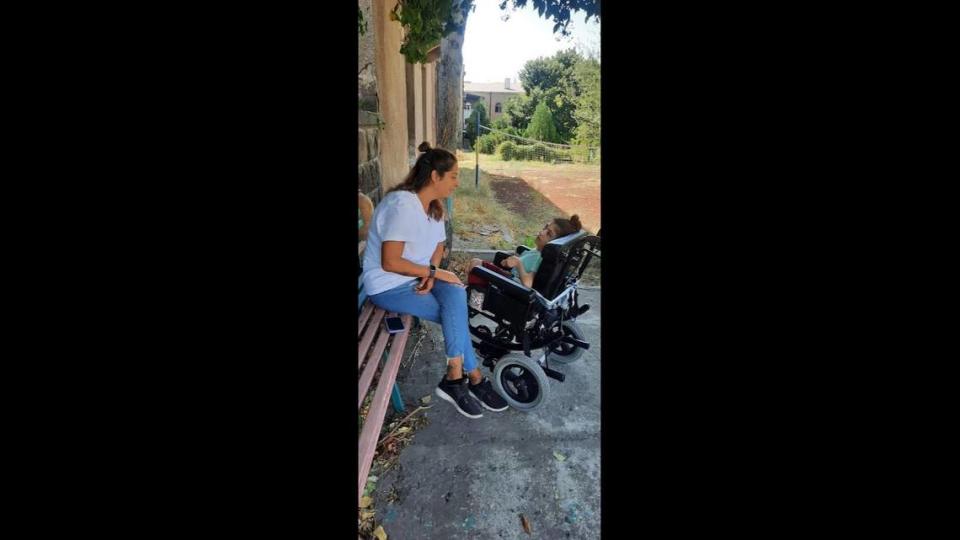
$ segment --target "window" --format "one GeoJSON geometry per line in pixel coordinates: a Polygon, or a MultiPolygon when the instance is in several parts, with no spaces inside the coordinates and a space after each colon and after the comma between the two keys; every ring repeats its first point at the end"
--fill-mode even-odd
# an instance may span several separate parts
{"type": "Polygon", "coordinates": [[[471,111],[471,105],[468,101],[466,104],[465,102],[464,110],[467,111],[471,111]]]}
{"type": "Polygon", "coordinates": [[[501,107],[501,102],[500,104],[499,102],[495,104],[495,112],[498,113],[502,112],[501,107]]]}

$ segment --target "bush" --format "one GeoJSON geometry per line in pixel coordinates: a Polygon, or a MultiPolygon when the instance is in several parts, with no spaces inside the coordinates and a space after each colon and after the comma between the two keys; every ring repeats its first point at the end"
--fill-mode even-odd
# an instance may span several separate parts
{"type": "Polygon", "coordinates": [[[532,153],[531,158],[536,160],[553,162],[553,150],[545,145],[541,143],[537,143],[533,145],[531,151],[532,153]]]}
{"type": "Polygon", "coordinates": [[[540,101],[526,130],[526,137],[542,141],[555,142],[559,140],[553,116],[545,101],[540,101]]]}
{"type": "Polygon", "coordinates": [[[514,151],[514,159],[519,160],[529,160],[529,145],[517,145],[514,151]]]}
{"type": "Polygon", "coordinates": [[[517,146],[511,141],[503,141],[497,148],[497,153],[504,161],[508,161],[516,158],[516,150],[517,146]]]}
{"type": "Polygon", "coordinates": [[[501,142],[496,134],[486,134],[479,137],[477,146],[480,153],[489,154],[495,154],[498,145],[501,142]]]}

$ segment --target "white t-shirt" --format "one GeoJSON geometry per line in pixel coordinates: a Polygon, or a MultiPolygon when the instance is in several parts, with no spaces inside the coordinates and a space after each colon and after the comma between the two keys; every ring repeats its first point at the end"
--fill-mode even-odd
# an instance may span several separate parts
{"type": "Polygon", "coordinates": [[[372,216],[364,254],[362,278],[366,294],[371,295],[389,290],[408,282],[412,282],[418,278],[384,271],[381,263],[382,241],[400,241],[405,242],[401,257],[417,265],[429,265],[431,257],[436,249],[438,244],[446,240],[444,221],[434,220],[425,212],[418,196],[410,191],[399,190],[387,194],[377,206],[372,216]]]}

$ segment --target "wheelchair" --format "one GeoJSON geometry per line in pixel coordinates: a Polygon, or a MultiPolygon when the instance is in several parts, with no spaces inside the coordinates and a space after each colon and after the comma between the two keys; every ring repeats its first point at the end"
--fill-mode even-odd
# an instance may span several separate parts
{"type": "MultiPolygon", "coordinates": [[[[485,267],[474,267],[468,277],[467,292],[469,325],[475,350],[483,365],[493,371],[492,384],[512,408],[527,412],[543,405],[549,393],[548,377],[563,383],[565,375],[551,368],[551,364],[567,364],[579,359],[590,346],[576,322],[576,318],[589,310],[589,305],[578,304],[578,281],[594,256],[600,258],[600,231],[595,236],[581,231],[554,240],[543,246],[541,264],[535,275],[532,289],[485,267]],[[535,360],[530,352],[536,350],[541,351],[535,360]]],[[[512,253],[498,252],[493,261],[497,265],[512,253]]],[[[519,246],[516,251],[518,255],[530,248],[519,246]]]]}

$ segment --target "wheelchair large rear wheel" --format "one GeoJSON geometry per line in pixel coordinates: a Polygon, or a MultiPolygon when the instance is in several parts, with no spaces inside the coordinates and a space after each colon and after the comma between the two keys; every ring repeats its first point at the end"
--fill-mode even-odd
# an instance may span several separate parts
{"type": "Polygon", "coordinates": [[[493,384],[496,390],[510,406],[518,410],[526,412],[534,409],[544,403],[549,393],[549,386],[548,379],[542,368],[533,360],[523,355],[517,354],[511,354],[498,361],[494,370],[493,384]]]}
{"type": "MultiPolygon", "coordinates": [[[[550,347],[549,361],[564,364],[569,364],[579,359],[586,349],[559,340],[550,347]]],[[[564,321],[562,327],[563,335],[568,335],[580,340],[585,341],[584,334],[575,321],[564,321]]]]}

